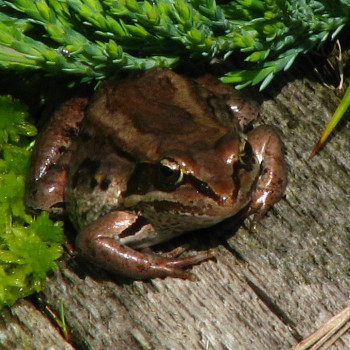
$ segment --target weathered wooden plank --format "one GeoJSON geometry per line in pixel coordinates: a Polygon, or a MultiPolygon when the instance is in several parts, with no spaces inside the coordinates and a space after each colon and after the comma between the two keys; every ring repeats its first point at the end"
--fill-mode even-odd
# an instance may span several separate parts
{"type": "MultiPolygon", "coordinates": [[[[289,185],[284,199],[273,208],[254,233],[247,229],[248,221],[237,229],[227,228],[224,233],[214,229],[180,238],[179,243],[190,242],[193,249],[219,248],[217,258],[194,267],[193,271],[200,278],[196,283],[170,278],[143,282],[131,281],[109,274],[86,263],[80,259],[71,259],[67,256],[60,262],[60,269],[53,274],[43,292],[47,303],[58,311],[60,299],[64,302],[66,320],[71,333],[71,340],[76,349],[258,349],[287,349],[321,325],[349,302],[350,280],[349,218],[350,158],[349,154],[350,134],[349,124],[344,123],[320,154],[310,161],[306,159],[337,103],[336,95],[319,83],[306,62],[299,62],[299,70],[285,74],[258,97],[263,101],[260,123],[276,125],[281,131],[290,168],[289,185]],[[301,71],[300,78],[294,77],[301,71]]],[[[10,344],[17,344],[25,338],[27,348],[40,349],[70,349],[69,343],[63,345],[61,336],[44,314],[38,312],[30,302],[22,301],[10,311],[3,311],[0,327],[0,348],[8,349],[10,344]]],[[[350,341],[349,335],[345,334],[332,349],[348,349],[350,341]]]]}
{"type": "Polygon", "coordinates": [[[61,336],[56,327],[54,327],[40,311],[35,308],[35,306],[26,300],[22,300],[10,309],[8,308],[2,310],[0,316],[0,349],[9,350],[39,349],[62,350],[73,350],[73,347],[61,336]]]}

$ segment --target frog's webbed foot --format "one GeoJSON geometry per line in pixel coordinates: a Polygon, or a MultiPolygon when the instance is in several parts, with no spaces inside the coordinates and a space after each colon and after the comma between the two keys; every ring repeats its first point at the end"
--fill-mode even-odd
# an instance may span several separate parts
{"type": "MultiPolygon", "coordinates": [[[[77,237],[76,241],[76,245],[80,252],[95,264],[104,268],[114,273],[124,275],[131,278],[138,279],[146,279],[170,276],[186,279],[195,280],[195,276],[191,273],[182,269],[183,267],[195,264],[215,256],[215,249],[198,252],[193,256],[189,256],[181,258],[175,257],[171,253],[170,256],[138,251],[128,246],[121,244],[120,239],[125,233],[127,229],[129,235],[132,230],[132,225],[139,226],[136,219],[136,215],[128,212],[118,211],[114,211],[107,214],[81,231],[77,237]]],[[[147,223],[142,228],[138,227],[139,231],[137,234],[142,235],[142,230],[149,230],[151,225],[147,223]]]]}
{"type": "MultiPolygon", "coordinates": [[[[170,251],[166,252],[162,252],[161,255],[162,257],[169,258],[174,258],[179,256],[184,252],[189,249],[189,245],[187,244],[185,244],[177,247],[170,251]]],[[[150,253],[154,253],[153,252],[150,248],[150,253]]]]}
{"type": "Polygon", "coordinates": [[[256,190],[248,211],[248,215],[254,214],[252,224],[253,228],[265,214],[273,204],[280,200],[284,193],[287,183],[287,167],[285,162],[282,143],[279,136],[273,127],[269,126],[260,126],[252,130],[248,135],[248,139],[257,158],[261,167],[261,174],[257,184],[256,190]]]}
{"type": "Polygon", "coordinates": [[[64,203],[64,193],[68,172],[68,166],[70,162],[74,145],[79,132],[81,123],[85,115],[85,109],[88,102],[88,98],[74,98],[61,105],[50,119],[38,137],[36,141],[32,156],[33,161],[28,176],[26,192],[26,202],[27,206],[33,209],[45,210],[53,214],[58,215],[62,214],[64,203]]]}

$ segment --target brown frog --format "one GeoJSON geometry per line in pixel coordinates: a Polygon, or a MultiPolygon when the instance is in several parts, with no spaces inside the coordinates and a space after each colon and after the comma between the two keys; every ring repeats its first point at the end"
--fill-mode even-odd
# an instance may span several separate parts
{"type": "Polygon", "coordinates": [[[154,68],[143,74],[120,81],[103,83],[91,101],[83,98],[72,99],[61,106],[38,138],[33,154],[33,162],[28,182],[27,203],[31,208],[46,210],[57,215],[65,211],[79,232],[76,241],[77,248],[93,262],[113,272],[137,279],[171,276],[192,279],[193,275],[181,268],[214,256],[215,250],[202,251],[193,256],[180,258],[174,252],[161,255],[146,251],[147,247],[166,241],[184,232],[208,227],[234,215],[246,207],[246,215],[254,214],[254,222],[258,221],[283,194],[287,183],[286,167],[280,138],[271,126],[259,126],[245,135],[243,131],[258,114],[258,104],[246,99],[231,87],[210,76],[192,80],[164,68],[154,68]]]}

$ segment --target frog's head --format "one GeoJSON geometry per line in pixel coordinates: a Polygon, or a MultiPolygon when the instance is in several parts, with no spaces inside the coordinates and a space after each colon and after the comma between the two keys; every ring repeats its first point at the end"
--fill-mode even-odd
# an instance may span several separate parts
{"type": "Polygon", "coordinates": [[[169,222],[178,224],[185,230],[191,230],[212,225],[235,214],[249,203],[258,175],[259,167],[250,145],[244,136],[237,133],[228,133],[218,139],[212,147],[205,141],[196,141],[190,149],[168,151],[156,162],[143,162],[137,164],[128,182],[128,187],[124,194],[125,206],[129,208],[135,208],[141,211],[148,220],[156,225],[169,226],[169,222]]]}

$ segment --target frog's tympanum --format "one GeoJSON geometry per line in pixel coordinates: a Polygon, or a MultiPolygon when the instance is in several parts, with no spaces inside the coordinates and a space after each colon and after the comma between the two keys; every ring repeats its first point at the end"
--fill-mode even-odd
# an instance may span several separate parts
{"type": "Polygon", "coordinates": [[[283,194],[287,183],[286,168],[280,138],[272,127],[260,126],[245,134],[244,130],[258,114],[258,106],[227,85],[210,76],[192,80],[166,69],[154,68],[143,74],[120,81],[103,83],[90,102],[84,98],[75,98],[61,105],[37,140],[27,189],[27,203],[31,208],[46,210],[54,214],[66,212],[79,233],[75,242],[78,250],[96,264],[116,273],[139,279],[170,276],[192,279],[193,274],[181,268],[214,256],[214,249],[181,258],[171,253],[161,255],[152,253],[145,248],[166,241],[187,231],[208,227],[234,215],[246,207],[246,215],[253,215],[253,221],[258,221],[283,194]]]}

